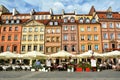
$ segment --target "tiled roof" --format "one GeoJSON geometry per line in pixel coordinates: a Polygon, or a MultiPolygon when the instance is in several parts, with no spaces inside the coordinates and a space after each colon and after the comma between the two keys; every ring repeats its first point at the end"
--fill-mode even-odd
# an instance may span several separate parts
{"type": "Polygon", "coordinates": [[[50,15],[50,12],[35,12],[34,15],[50,15]]]}

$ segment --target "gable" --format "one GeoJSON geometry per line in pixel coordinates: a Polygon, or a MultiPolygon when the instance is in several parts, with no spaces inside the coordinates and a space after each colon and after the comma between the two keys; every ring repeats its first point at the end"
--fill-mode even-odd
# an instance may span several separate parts
{"type": "Polygon", "coordinates": [[[27,26],[37,26],[35,25],[39,26],[37,25],[41,26],[45,26],[44,25],[43,23],[40,23],[34,20],[28,22],[24,25],[27,26]]]}

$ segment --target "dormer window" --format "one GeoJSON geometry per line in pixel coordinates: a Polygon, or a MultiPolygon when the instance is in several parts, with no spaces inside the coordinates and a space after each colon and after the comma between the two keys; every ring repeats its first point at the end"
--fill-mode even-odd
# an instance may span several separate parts
{"type": "Polygon", "coordinates": [[[73,18],[71,18],[70,22],[75,22],[75,19],[73,18]]]}
{"type": "Polygon", "coordinates": [[[16,20],[16,23],[20,23],[20,20],[16,20]]]}
{"type": "Polygon", "coordinates": [[[83,19],[82,17],[79,21],[79,23],[83,23],[83,19]]]}
{"type": "Polygon", "coordinates": [[[58,22],[54,22],[54,25],[58,25],[58,22]]]}
{"type": "Polygon", "coordinates": [[[96,19],[94,17],[92,20],[92,23],[96,23],[96,19]]]}
{"type": "Polygon", "coordinates": [[[6,24],[10,23],[9,22],[9,20],[6,20],[6,24]]]}
{"type": "Polygon", "coordinates": [[[50,25],[53,25],[53,22],[50,22],[50,25]]]}
{"type": "Polygon", "coordinates": [[[11,24],[14,24],[14,20],[11,20],[11,24]]]}
{"type": "Polygon", "coordinates": [[[112,13],[107,13],[107,18],[112,18],[112,13]]]}
{"type": "Polygon", "coordinates": [[[67,23],[68,22],[67,18],[64,18],[64,23],[67,23]]]}
{"type": "Polygon", "coordinates": [[[86,20],[86,23],[90,23],[90,19],[88,17],[86,20]]]}

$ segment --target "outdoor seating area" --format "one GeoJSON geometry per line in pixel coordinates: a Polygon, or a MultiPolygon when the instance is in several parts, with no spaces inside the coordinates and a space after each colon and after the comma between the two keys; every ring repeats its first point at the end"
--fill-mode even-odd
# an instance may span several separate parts
{"type": "Polygon", "coordinates": [[[118,51],[114,51],[101,54],[96,52],[92,53],[94,52],[89,51],[82,54],[74,55],[70,53],[63,50],[56,53],[54,53],[50,55],[46,55],[41,52],[34,51],[26,53],[27,54],[15,54],[11,52],[6,52],[0,53],[0,71],[41,71],[45,72],[52,71],[65,71],[72,72],[76,71],[77,72],[81,72],[85,71],[88,72],[92,71],[92,72],[96,71],[100,71],[108,69],[112,69],[116,71],[120,71],[120,52],[118,51]]]}

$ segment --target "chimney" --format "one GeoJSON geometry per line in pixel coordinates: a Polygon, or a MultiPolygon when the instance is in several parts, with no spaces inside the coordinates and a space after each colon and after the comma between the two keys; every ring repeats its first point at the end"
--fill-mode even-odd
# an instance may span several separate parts
{"type": "Polygon", "coordinates": [[[12,15],[15,16],[16,14],[16,9],[14,7],[13,10],[12,15]]]}
{"type": "Polygon", "coordinates": [[[50,10],[50,14],[53,15],[53,11],[51,7],[50,10]]]}
{"type": "Polygon", "coordinates": [[[65,12],[63,8],[62,11],[63,16],[65,12]]]}

